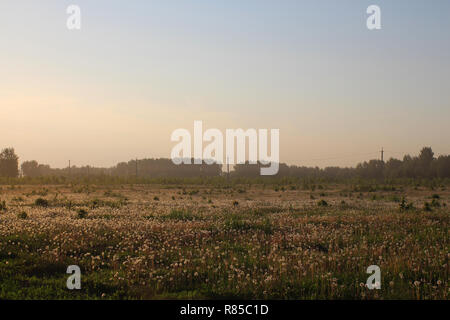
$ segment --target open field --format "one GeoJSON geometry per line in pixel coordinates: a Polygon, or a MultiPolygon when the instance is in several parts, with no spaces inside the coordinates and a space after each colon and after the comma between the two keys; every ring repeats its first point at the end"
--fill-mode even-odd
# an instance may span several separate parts
{"type": "Polygon", "coordinates": [[[288,184],[283,186],[236,184],[230,187],[207,185],[125,185],[107,186],[67,185],[28,185],[2,186],[0,196],[0,299],[154,299],[239,298],[262,299],[449,299],[449,222],[450,191],[444,185],[435,188],[396,186],[377,186],[366,188],[355,186],[327,184],[307,188],[288,184]],[[82,289],[70,291],[66,287],[68,265],[80,265],[82,273],[82,289]],[[371,264],[381,267],[382,290],[368,290],[364,285],[368,276],[366,270],[371,264]]]}

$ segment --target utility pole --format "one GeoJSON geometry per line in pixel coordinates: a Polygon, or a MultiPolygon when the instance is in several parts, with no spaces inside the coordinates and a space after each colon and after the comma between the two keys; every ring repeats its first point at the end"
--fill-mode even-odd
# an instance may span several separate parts
{"type": "Polygon", "coordinates": [[[382,147],[381,152],[381,161],[384,162],[384,151],[382,147]]]}
{"type": "Polygon", "coordinates": [[[136,177],[138,177],[138,160],[136,157],[135,169],[136,173],[136,177]]]}
{"type": "Polygon", "coordinates": [[[71,162],[69,159],[69,177],[71,174],[71,162]]]}
{"type": "Polygon", "coordinates": [[[229,181],[230,172],[229,167],[229,157],[227,157],[227,181],[229,181]]]}

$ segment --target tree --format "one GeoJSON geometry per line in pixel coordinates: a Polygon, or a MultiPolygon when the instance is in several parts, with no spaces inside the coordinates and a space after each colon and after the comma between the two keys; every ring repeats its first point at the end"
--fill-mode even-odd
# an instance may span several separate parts
{"type": "Polygon", "coordinates": [[[419,174],[423,177],[432,177],[431,166],[434,159],[434,154],[431,147],[424,147],[421,151],[418,158],[419,164],[419,174]]]}
{"type": "Polygon", "coordinates": [[[435,162],[435,167],[436,173],[439,178],[450,178],[450,155],[444,156],[442,155],[437,158],[435,162]]]}
{"type": "Polygon", "coordinates": [[[429,166],[434,158],[434,152],[433,152],[431,147],[423,147],[421,151],[419,156],[419,160],[423,163],[429,166]]]}
{"type": "Polygon", "coordinates": [[[31,161],[26,161],[22,163],[21,167],[23,175],[29,177],[35,177],[39,175],[40,174],[39,170],[39,166],[37,161],[33,160],[31,161]]]}
{"type": "Polygon", "coordinates": [[[15,153],[14,149],[12,148],[4,148],[0,154],[0,176],[5,177],[17,177],[19,174],[19,167],[18,162],[19,158],[15,153]]]}

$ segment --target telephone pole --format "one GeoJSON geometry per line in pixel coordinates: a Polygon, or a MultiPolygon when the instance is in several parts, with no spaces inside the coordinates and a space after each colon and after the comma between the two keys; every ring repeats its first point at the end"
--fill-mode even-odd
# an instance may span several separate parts
{"type": "Polygon", "coordinates": [[[380,152],[381,152],[381,161],[384,162],[384,149],[382,148],[380,152]]]}
{"type": "Polygon", "coordinates": [[[138,160],[136,157],[135,169],[136,173],[136,177],[138,177],[138,160]]]}
{"type": "Polygon", "coordinates": [[[69,159],[69,177],[71,174],[71,162],[69,159]]]}
{"type": "Polygon", "coordinates": [[[227,181],[229,181],[230,172],[229,167],[229,157],[227,157],[227,181]]]}

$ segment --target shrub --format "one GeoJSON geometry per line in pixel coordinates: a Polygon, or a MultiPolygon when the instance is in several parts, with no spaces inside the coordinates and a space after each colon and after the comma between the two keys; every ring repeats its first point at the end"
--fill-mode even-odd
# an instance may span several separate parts
{"type": "Polygon", "coordinates": [[[47,207],[49,206],[49,204],[48,200],[47,200],[43,198],[39,198],[35,200],[35,204],[36,206],[47,207]]]}
{"type": "Polygon", "coordinates": [[[155,201],[159,201],[159,197],[156,196],[152,199],[155,201]]]}
{"type": "Polygon", "coordinates": [[[409,210],[414,209],[414,205],[411,203],[407,203],[405,198],[403,197],[401,202],[399,206],[399,208],[401,211],[405,211],[409,210]]]}
{"type": "Polygon", "coordinates": [[[88,214],[88,212],[84,209],[79,209],[77,212],[77,217],[80,219],[86,218],[88,214]]]}
{"type": "Polygon", "coordinates": [[[17,215],[19,219],[27,219],[28,215],[25,211],[20,212],[18,215],[17,215]]]}
{"type": "Polygon", "coordinates": [[[324,200],[323,199],[317,202],[318,206],[323,206],[324,207],[328,206],[328,203],[324,200]]]}
{"type": "Polygon", "coordinates": [[[436,207],[441,207],[441,203],[435,198],[433,198],[431,204],[431,206],[436,207]]]}
{"type": "Polygon", "coordinates": [[[239,204],[239,202],[238,201],[234,201],[233,204],[233,206],[238,206],[239,204]]]}
{"type": "Polygon", "coordinates": [[[423,208],[423,210],[428,212],[432,211],[430,204],[431,203],[425,202],[423,208]]]}
{"type": "Polygon", "coordinates": [[[3,200],[4,201],[0,201],[0,211],[6,211],[7,209],[6,202],[3,200]]]}

